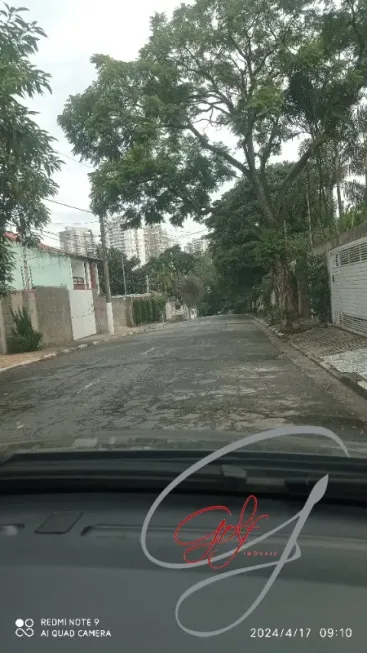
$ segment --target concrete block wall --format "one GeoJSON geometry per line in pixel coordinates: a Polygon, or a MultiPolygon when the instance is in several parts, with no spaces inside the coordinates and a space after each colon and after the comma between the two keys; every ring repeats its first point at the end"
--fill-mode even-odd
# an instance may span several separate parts
{"type": "Polygon", "coordinates": [[[12,337],[12,330],[14,323],[11,313],[11,311],[16,312],[24,307],[26,308],[31,318],[31,321],[34,329],[38,330],[38,319],[35,295],[35,291],[14,291],[1,299],[0,316],[0,353],[6,353],[8,352],[12,337]]]}
{"type": "Polygon", "coordinates": [[[104,333],[108,331],[107,320],[106,300],[104,296],[98,294],[98,290],[93,290],[93,300],[95,312],[96,325],[97,333],[98,334],[104,333]]]}
{"type": "MultiPolygon", "coordinates": [[[[13,320],[11,314],[11,309],[13,309],[13,304],[12,299],[13,293],[12,293],[1,299],[2,309],[2,313],[4,329],[5,338],[7,339],[11,336],[11,332],[13,325],[13,320]]],[[[21,296],[21,293],[16,293],[16,294],[21,296]]]]}
{"type": "Polygon", "coordinates": [[[55,287],[38,287],[35,291],[35,296],[37,305],[38,323],[38,328],[41,332],[43,336],[43,343],[47,346],[67,343],[73,340],[69,295],[67,288],[55,287]]]}
{"type": "Polygon", "coordinates": [[[1,305],[0,322],[0,331],[1,339],[0,343],[1,349],[1,353],[7,353],[8,349],[8,342],[11,337],[11,333],[13,322],[11,314],[12,302],[12,295],[10,294],[0,300],[1,305]]]}
{"type": "MultiPolygon", "coordinates": [[[[41,332],[44,346],[68,344],[73,340],[73,335],[69,293],[68,288],[58,287],[39,287],[30,291],[11,292],[7,296],[0,299],[0,353],[8,353],[11,344],[13,321],[10,310],[16,311],[24,306],[27,310],[31,318],[33,328],[41,332]]],[[[93,302],[95,314],[97,333],[107,333],[107,317],[105,297],[98,295],[98,291],[93,291],[93,302]]],[[[116,305],[116,312],[121,325],[132,326],[132,317],[131,300],[124,302],[119,301],[116,305]]]]}
{"type": "Polygon", "coordinates": [[[7,351],[7,343],[5,333],[5,329],[3,315],[3,309],[1,299],[0,301],[0,354],[5,354],[7,351]]]}
{"type": "Polygon", "coordinates": [[[113,297],[112,300],[113,316],[115,329],[117,332],[119,328],[128,328],[134,326],[133,315],[133,299],[130,297],[113,297]]]}
{"type": "Polygon", "coordinates": [[[168,301],[165,306],[165,314],[167,322],[171,322],[182,320],[186,320],[189,318],[188,309],[187,307],[183,305],[178,310],[176,307],[176,302],[172,301],[168,301]]]}

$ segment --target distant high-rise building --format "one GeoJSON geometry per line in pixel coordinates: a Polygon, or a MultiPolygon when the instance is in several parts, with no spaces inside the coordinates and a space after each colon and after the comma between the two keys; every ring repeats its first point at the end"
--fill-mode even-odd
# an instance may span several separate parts
{"type": "Polygon", "coordinates": [[[202,238],[197,238],[186,244],[185,248],[185,252],[193,254],[193,253],[197,253],[199,252],[204,253],[206,250],[208,246],[206,239],[202,238]]]}
{"type": "Polygon", "coordinates": [[[203,238],[195,239],[193,241],[193,246],[194,252],[200,252],[204,253],[207,249],[208,245],[208,243],[206,239],[202,237],[203,238]]]}
{"type": "Polygon", "coordinates": [[[94,234],[90,229],[82,228],[65,228],[63,232],[59,232],[60,248],[69,253],[74,253],[87,256],[95,256],[96,250],[94,234]]]}
{"type": "Polygon", "coordinates": [[[157,257],[167,249],[171,247],[175,244],[174,238],[169,234],[167,232],[161,224],[149,226],[144,227],[144,238],[145,244],[146,260],[148,261],[152,258],[157,257]]]}
{"type": "Polygon", "coordinates": [[[126,258],[130,259],[134,257],[139,259],[141,265],[145,265],[146,259],[144,233],[144,229],[135,229],[121,230],[121,218],[115,218],[108,223],[107,230],[107,243],[108,247],[117,249],[125,254],[126,258]]]}

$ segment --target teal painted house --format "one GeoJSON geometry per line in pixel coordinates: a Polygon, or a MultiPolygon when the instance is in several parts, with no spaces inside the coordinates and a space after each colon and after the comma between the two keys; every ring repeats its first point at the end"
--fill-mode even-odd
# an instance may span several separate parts
{"type": "Polygon", "coordinates": [[[37,247],[33,248],[21,247],[16,234],[8,232],[4,235],[10,240],[14,257],[13,279],[11,286],[14,291],[40,287],[64,287],[69,290],[76,289],[99,289],[99,284],[97,263],[98,259],[92,257],[67,253],[52,247],[41,244],[37,247]]]}

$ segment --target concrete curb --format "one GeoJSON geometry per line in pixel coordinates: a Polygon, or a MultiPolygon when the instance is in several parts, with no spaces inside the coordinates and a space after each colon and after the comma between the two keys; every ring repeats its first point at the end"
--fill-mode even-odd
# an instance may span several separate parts
{"type": "Polygon", "coordinates": [[[93,346],[101,344],[105,344],[108,342],[113,342],[118,340],[118,339],[133,335],[139,335],[146,332],[158,330],[165,326],[169,326],[171,323],[165,323],[155,326],[149,327],[137,332],[133,331],[123,334],[118,334],[110,336],[106,336],[106,338],[91,341],[87,343],[84,343],[63,349],[58,350],[33,359],[14,364],[4,368],[0,368],[0,374],[9,370],[52,358],[65,354],[67,354],[93,346]]]}
{"type": "Polygon", "coordinates": [[[331,374],[335,378],[364,398],[367,399],[367,382],[363,377],[358,374],[346,373],[342,373],[333,366],[320,358],[312,354],[297,344],[292,342],[284,333],[282,333],[259,318],[253,317],[253,319],[261,324],[277,336],[286,339],[287,344],[291,345],[295,349],[331,374]]]}

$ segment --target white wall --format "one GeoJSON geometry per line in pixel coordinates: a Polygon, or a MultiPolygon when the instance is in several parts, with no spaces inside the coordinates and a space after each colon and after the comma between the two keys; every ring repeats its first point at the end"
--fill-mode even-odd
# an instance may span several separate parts
{"type": "Polygon", "coordinates": [[[331,293],[331,302],[333,323],[346,329],[367,336],[367,236],[349,243],[333,249],[329,253],[329,269],[331,293]]]}

